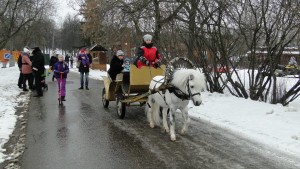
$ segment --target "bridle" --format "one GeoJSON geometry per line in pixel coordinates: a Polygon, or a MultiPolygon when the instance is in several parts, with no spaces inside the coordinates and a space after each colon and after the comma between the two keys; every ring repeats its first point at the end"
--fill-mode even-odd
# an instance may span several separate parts
{"type": "Polygon", "coordinates": [[[189,97],[191,98],[197,95],[200,95],[201,97],[201,93],[199,92],[193,94],[190,89],[190,87],[189,83],[190,79],[188,79],[186,84],[189,97]]]}

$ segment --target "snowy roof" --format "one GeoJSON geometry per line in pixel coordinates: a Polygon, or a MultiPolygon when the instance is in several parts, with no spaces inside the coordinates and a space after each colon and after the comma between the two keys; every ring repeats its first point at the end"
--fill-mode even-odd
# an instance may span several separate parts
{"type": "Polygon", "coordinates": [[[102,46],[98,44],[93,45],[91,48],[90,46],[90,51],[107,51],[107,49],[106,49],[102,46]]]}
{"type": "MultiPolygon", "coordinates": [[[[300,55],[300,51],[291,50],[293,51],[289,50],[286,50],[285,52],[284,50],[282,54],[287,54],[296,55],[300,55]]],[[[255,51],[255,53],[260,54],[267,54],[267,51],[263,50],[263,51],[256,50],[258,51],[255,51]]],[[[250,54],[251,52],[252,51],[248,51],[247,54],[250,54]]]]}

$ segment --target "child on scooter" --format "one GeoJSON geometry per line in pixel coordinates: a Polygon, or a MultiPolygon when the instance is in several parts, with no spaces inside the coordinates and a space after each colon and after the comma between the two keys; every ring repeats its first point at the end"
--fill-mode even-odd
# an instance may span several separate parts
{"type": "Polygon", "coordinates": [[[61,99],[61,101],[67,101],[65,100],[66,92],[66,84],[67,74],[69,73],[69,69],[68,65],[64,60],[64,59],[63,55],[59,55],[58,58],[59,61],[54,64],[53,69],[54,75],[57,80],[58,86],[58,92],[60,97],[57,99],[61,99]]]}

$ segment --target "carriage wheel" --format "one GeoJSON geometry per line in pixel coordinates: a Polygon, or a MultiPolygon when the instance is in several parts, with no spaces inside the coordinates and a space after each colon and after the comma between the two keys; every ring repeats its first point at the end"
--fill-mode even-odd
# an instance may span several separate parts
{"type": "Polygon", "coordinates": [[[102,100],[103,106],[104,108],[108,108],[109,104],[109,101],[106,100],[106,95],[105,88],[103,88],[102,93],[102,100]]]}
{"type": "Polygon", "coordinates": [[[120,101],[124,100],[124,96],[120,95],[119,97],[118,95],[116,101],[117,113],[120,119],[123,119],[125,117],[126,107],[126,103],[123,103],[120,101]]]}

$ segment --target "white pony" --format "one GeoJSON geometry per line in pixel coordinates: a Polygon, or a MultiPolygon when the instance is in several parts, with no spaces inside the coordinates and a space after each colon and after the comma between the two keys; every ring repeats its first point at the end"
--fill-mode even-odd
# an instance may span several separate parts
{"type": "MultiPolygon", "coordinates": [[[[149,96],[147,101],[146,110],[148,120],[151,128],[154,128],[154,124],[159,125],[161,121],[160,114],[160,107],[162,107],[163,123],[163,128],[167,131],[165,132],[170,132],[170,138],[172,141],[176,141],[175,128],[175,124],[173,115],[177,109],[180,109],[183,115],[184,123],[180,134],[186,134],[187,130],[190,120],[188,113],[188,104],[191,99],[195,106],[200,106],[201,102],[202,104],[201,93],[206,87],[205,76],[197,70],[191,69],[180,69],[174,71],[167,84],[171,86],[164,91],[160,91],[149,96]],[[167,122],[167,116],[169,112],[169,116],[170,130],[167,122]]],[[[150,90],[156,89],[163,84],[164,80],[164,76],[155,76],[150,83],[150,90]]]]}

